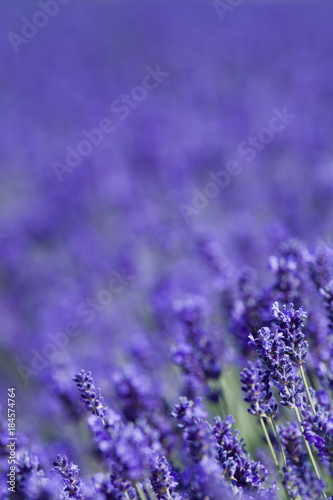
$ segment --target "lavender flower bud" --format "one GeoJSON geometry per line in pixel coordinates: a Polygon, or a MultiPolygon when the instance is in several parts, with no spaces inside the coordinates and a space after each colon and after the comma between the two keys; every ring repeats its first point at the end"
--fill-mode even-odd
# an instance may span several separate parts
{"type": "Polygon", "coordinates": [[[166,458],[156,455],[154,458],[154,462],[151,466],[151,482],[154,492],[158,499],[162,500],[166,500],[169,498],[168,495],[172,494],[178,483],[176,479],[176,473],[172,469],[166,458]]]}
{"type": "Polygon", "coordinates": [[[237,488],[244,488],[248,487],[250,491],[259,491],[263,494],[269,492],[274,496],[276,489],[275,482],[270,488],[266,489],[264,487],[266,479],[269,473],[266,467],[259,462],[252,461],[249,455],[246,451],[243,439],[238,439],[239,432],[232,433],[231,428],[234,421],[233,417],[229,415],[225,421],[221,421],[219,417],[215,418],[214,434],[217,440],[219,461],[221,463],[224,473],[230,482],[237,488]]]}
{"type": "Polygon", "coordinates": [[[76,383],[78,389],[81,393],[81,399],[85,404],[86,407],[92,414],[102,418],[104,417],[106,407],[103,406],[104,399],[101,395],[100,389],[96,389],[94,383],[93,379],[90,371],[86,372],[82,369],[80,373],[76,375],[73,379],[76,383]]]}
{"type": "Polygon", "coordinates": [[[219,378],[221,374],[221,368],[217,358],[219,350],[212,332],[208,330],[204,323],[203,319],[207,313],[207,304],[203,297],[191,295],[187,297],[184,301],[180,301],[175,304],[175,308],[182,323],[183,323],[185,332],[185,340],[178,343],[178,345],[173,351],[173,361],[179,366],[187,377],[194,379],[194,386],[202,386],[210,379],[214,380],[219,378]]]}
{"type": "Polygon", "coordinates": [[[302,307],[296,310],[295,311],[294,306],[291,302],[288,307],[284,304],[282,311],[279,308],[278,302],[274,302],[272,309],[272,316],[279,329],[282,334],[282,338],[285,345],[284,352],[290,356],[291,360],[298,364],[303,363],[308,353],[308,342],[304,340],[305,336],[302,330],[304,324],[304,320],[307,316],[307,314],[302,307]]]}
{"type": "Polygon", "coordinates": [[[176,405],[172,415],[177,418],[179,427],[184,428],[183,433],[189,454],[194,462],[197,463],[205,457],[215,457],[217,453],[217,444],[212,428],[206,419],[207,413],[204,411],[201,399],[197,398],[195,403],[184,398],[180,398],[180,404],[176,405]]]}
{"type": "Polygon", "coordinates": [[[254,345],[261,358],[269,370],[271,378],[283,385],[287,385],[293,382],[293,367],[289,357],[285,352],[285,345],[282,339],[284,334],[280,332],[273,332],[267,327],[263,327],[258,331],[256,339],[251,333],[249,336],[249,345],[254,345]]]}
{"type": "Polygon", "coordinates": [[[333,333],[333,281],[332,279],[325,287],[320,289],[320,293],[324,299],[328,320],[328,325],[330,333],[333,333]]]}
{"type": "Polygon", "coordinates": [[[303,410],[304,418],[304,434],[309,443],[314,445],[317,448],[319,457],[322,462],[329,462],[333,464],[333,416],[332,412],[326,410],[319,405],[316,405],[316,416],[310,410],[306,411],[303,410]]]}
{"type": "Polygon", "coordinates": [[[277,411],[277,404],[270,389],[269,374],[269,370],[264,368],[261,361],[259,359],[255,364],[250,361],[245,369],[241,373],[242,389],[245,393],[244,401],[250,404],[249,413],[262,417],[268,417],[274,415],[277,411]]]}
{"type": "Polygon", "coordinates": [[[65,456],[58,455],[57,460],[52,462],[55,471],[59,472],[63,480],[64,490],[68,493],[70,498],[73,498],[73,500],[83,500],[83,497],[81,493],[81,480],[79,477],[79,471],[78,466],[67,460],[69,459],[65,456]]]}

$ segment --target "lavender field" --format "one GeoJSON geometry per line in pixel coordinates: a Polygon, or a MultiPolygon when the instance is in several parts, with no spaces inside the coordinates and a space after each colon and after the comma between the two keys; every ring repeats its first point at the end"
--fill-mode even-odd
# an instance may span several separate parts
{"type": "Polygon", "coordinates": [[[0,500],[249,500],[253,499],[308,500],[333,499],[333,7],[329,1],[297,0],[168,0],[133,2],[126,0],[2,0],[0,20],[1,101],[0,216],[0,500]]]}

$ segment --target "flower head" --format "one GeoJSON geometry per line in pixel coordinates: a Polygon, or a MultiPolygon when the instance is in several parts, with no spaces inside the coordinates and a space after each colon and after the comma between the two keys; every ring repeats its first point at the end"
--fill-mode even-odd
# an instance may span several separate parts
{"type": "Polygon", "coordinates": [[[65,456],[58,455],[57,460],[52,462],[54,468],[53,470],[57,471],[61,476],[63,481],[64,489],[73,500],[84,500],[81,492],[81,480],[79,477],[79,470],[78,466],[67,460],[69,459],[65,456]]]}
{"type": "Polygon", "coordinates": [[[183,430],[183,435],[187,446],[188,452],[194,462],[197,463],[205,457],[209,457],[211,458],[217,456],[216,440],[212,428],[206,419],[207,414],[203,408],[202,402],[200,398],[197,398],[196,402],[190,401],[185,398],[180,398],[180,404],[175,406],[175,409],[172,414],[178,420],[178,424],[183,430]]]}
{"type": "Polygon", "coordinates": [[[303,363],[308,353],[308,343],[305,339],[305,336],[302,330],[307,313],[303,309],[303,307],[295,310],[294,306],[291,302],[288,306],[284,305],[280,311],[278,302],[274,302],[272,309],[272,313],[273,319],[282,334],[282,339],[285,345],[284,350],[295,363],[303,363]]]}
{"type": "Polygon", "coordinates": [[[263,365],[260,359],[256,363],[248,362],[247,366],[241,373],[242,389],[245,393],[244,401],[250,404],[250,408],[248,410],[252,415],[256,415],[266,417],[274,415],[277,411],[277,404],[270,389],[269,374],[269,370],[263,366],[263,365]]]}
{"type": "Polygon", "coordinates": [[[100,389],[96,389],[94,383],[92,376],[90,371],[86,372],[82,369],[80,373],[76,375],[73,380],[75,381],[78,389],[81,393],[81,399],[85,404],[86,407],[92,414],[102,418],[104,417],[106,407],[103,406],[104,399],[101,395],[100,389]]]}
{"type": "Polygon", "coordinates": [[[249,344],[254,345],[260,357],[268,369],[273,380],[280,384],[285,385],[292,383],[294,378],[293,371],[293,367],[290,359],[285,350],[285,345],[283,341],[283,333],[275,331],[273,331],[267,327],[263,327],[258,332],[255,338],[251,333],[249,336],[249,344]]]}
{"type": "Polygon", "coordinates": [[[324,300],[327,313],[328,321],[328,325],[330,333],[333,333],[333,280],[331,280],[326,286],[320,289],[320,293],[322,296],[324,300]]]}

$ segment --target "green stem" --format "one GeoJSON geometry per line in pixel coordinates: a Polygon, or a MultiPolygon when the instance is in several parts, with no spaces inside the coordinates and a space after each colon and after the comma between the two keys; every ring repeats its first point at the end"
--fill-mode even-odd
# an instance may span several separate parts
{"type": "Polygon", "coordinates": [[[223,418],[226,419],[228,414],[228,411],[224,397],[224,394],[225,392],[223,387],[222,378],[221,376],[219,379],[220,390],[219,401],[220,409],[221,409],[223,414],[223,418]]]}
{"type": "Polygon", "coordinates": [[[130,498],[127,492],[125,490],[124,494],[127,500],[130,500],[130,498]]]}
{"type": "Polygon", "coordinates": [[[312,400],[307,382],[306,377],[302,363],[300,363],[299,366],[300,371],[301,375],[305,388],[308,399],[311,406],[314,417],[316,415],[316,411],[312,400]]]}
{"type": "MultiPolygon", "coordinates": [[[[294,409],[298,423],[302,436],[303,440],[309,456],[311,462],[314,469],[316,475],[319,480],[322,480],[315,460],[308,442],[307,441],[304,435],[304,429],[302,423],[302,422],[298,408],[294,405],[294,409]]],[[[325,490],[323,488],[322,492],[324,497],[326,500],[327,496],[325,490]]],[[[290,394],[288,389],[286,385],[285,384],[285,388],[288,394],[290,394]]]]}
{"type": "Polygon", "coordinates": [[[141,500],[147,500],[145,495],[142,489],[139,485],[140,484],[136,484],[135,486],[141,500]]]}
{"type": "MultiPolygon", "coordinates": [[[[269,419],[273,430],[273,434],[274,434],[278,442],[282,458],[284,466],[287,468],[286,456],[279,436],[277,428],[274,421],[273,417],[272,417],[269,419]]],[[[285,494],[287,495],[287,498],[289,498],[289,493],[286,486],[283,484],[283,480],[282,483],[284,487],[285,494]]],[[[296,500],[302,500],[299,494],[296,498],[296,500]]]]}
{"type": "Polygon", "coordinates": [[[272,425],[273,432],[278,442],[282,457],[283,461],[285,467],[287,467],[286,457],[285,454],[278,432],[277,428],[274,421],[273,417],[271,417],[270,419],[271,427],[272,425]]]}
{"type": "Polygon", "coordinates": [[[172,500],[172,498],[168,488],[166,489],[167,495],[169,500],[172,500]]]}
{"type": "Polygon", "coordinates": [[[259,417],[262,428],[265,435],[266,440],[271,452],[273,459],[278,471],[281,481],[283,481],[283,474],[278,461],[277,457],[270,438],[264,422],[263,417],[259,416],[261,417],[259,417]]]}
{"type": "Polygon", "coordinates": [[[149,482],[147,480],[145,483],[145,488],[147,492],[147,495],[149,499],[156,500],[156,497],[154,492],[150,486],[149,482]]]}
{"type": "MultiPolygon", "coordinates": [[[[319,480],[321,480],[321,477],[315,460],[308,442],[307,441],[303,433],[304,431],[299,411],[297,407],[295,406],[294,408],[296,416],[303,439],[313,467],[316,475],[319,480]]],[[[325,490],[323,488],[322,492],[324,497],[326,500],[327,496],[325,490]]]]}

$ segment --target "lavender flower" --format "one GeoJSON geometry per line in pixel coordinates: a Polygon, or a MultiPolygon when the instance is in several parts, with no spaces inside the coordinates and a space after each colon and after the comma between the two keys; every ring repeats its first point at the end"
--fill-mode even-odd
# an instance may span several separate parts
{"type": "Polygon", "coordinates": [[[310,276],[315,285],[318,290],[325,288],[329,283],[331,279],[332,273],[332,263],[330,257],[329,251],[326,247],[321,245],[317,247],[309,262],[310,276]]]}
{"type": "Polygon", "coordinates": [[[73,385],[68,373],[60,369],[56,369],[52,375],[52,384],[53,390],[56,396],[60,401],[70,419],[74,421],[78,421],[85,411],[81,404],[77,400],[77,394],[75,388],[72,387],[73,385]]]}
{"type": "Polygon", "coordinates": [[[150,478],[153,490],[158,500],[168,500],[174,491],[178,484],[177,476],[175,472],[171,467],[166,458],[156,455],[154,462],[151,465],[151,478],[150,478]]]}
{"type": "Polygon", "coordinates": [[[224,499],[229,500],[235,498],[232,492],[232,488],[223,477],[220,465],[213,459],[205,458],[196,464],[187,466],[181,475],[181,483],[184,494],[183,498],[189,498],[195,500],[203,500],[203,498],[209,498],[213,500],[219,500],[222,494],[224,499]]]}
{"type": "Polygon", "coordinates": [[[262,417],[270,417],[277,412],[277,405],[270,389],[269,375],[270,375],[269,370],[264,368],[261,361],[257,360],[256,364],[248,362],[247,366],[241,373],[241,383],[243,384],[242,389],[245,393],[244,401],[250,404],[249,413],[262,417]]]}
{"type": "Polygon", "coordinates": [[[106,407],[103,406],[104,399],[101,395],[100,389],[96,390],[93,379],[91,376],[91,372],[86,372],[82,369],[80,373],[76,375],[73,380],[75,381],[78,389],[81,393],[81,399],[85,404],[86,408],[94,415],[96,415],[103,419],[106,407]]]}
{"type": "Polygon", "coordinates": [[[74,500],[83,500],[83,497],[81,493],[81,483],[82,481],[79,476],[79,471],[78,466],[67,460],[69,459],[65,456],[58,455],[57,460],[52,462],[55,471],[56,471],[61,475],[63,482],[65,492],[68,493],[68,497],[74,500]]]}
{"type": "Polygon", "coordinates": [[[201,296],[189,296],[186,300],[175,303],[175,309],[183,325],[185,333],[185,340],[179,341],[177,347],[173,349],[173,359],[174,363],[181,367],[187,383],[187,394],[193,397],[204,388],[208,395],[209,391],[207,384],[209,380],[217,380],[221,374],[221,367],[217,357],[220,350],[219,345],[214,337],[212,332],[208,330],[204,323],[204,317],[207,313],[207,303],[201,296]]]}
{"type": "Polygon", "coordinates": [[[303,410],[304,420],[304,434],[309,443],[314,445],[322,462],[330,462],[333,466],[333,413],[325,409],[319,405],[316,405],[316,413],[314,416],[310,408],[307,411],[303,410]]]}
{"type": "Polygon", "coordinates": [[[299,240],[291,239],[282,244],[278,256],[270,257],[270,269],[275,275],[276,281],[271,290],[271,297],[283,303],[300,303],[302,294],[304,291],[307,278],[307,266],[308,254],[305,248],[299,240]]]}
{"type": "Polygon", "coordinates": [[[182,429],[187,452],[187,457],[191,462],[181,475],[181,483],[184,489],[191,498],[199,500],[204,495],[211,496],[213,499],[218,498],[218,493],[226,489],[226,495],[228,495],[228,489],[223,477],[223,472],[220,464],[218,460],[218,449],[217,440],[214,434],[214,430],[207,420],[207,413],[204,409],[200,397],[194,402],[182,397],[179,404],[174,406],[175,408],[172,414],[178,421],[178,425],[182,429]]]}
{"type": "Polygon", "coordinates": [[[197,463],[201,461],[204,457],[215,458],[217,452],[216,445],[217,445],[213,430],[207,420],[207,414],[203,407],[201,399],[197,398],[195,402],[190,401],[183,397],[184,398],[180,398],[180,404],[176,405],[172,415],[178,420],[178,424],[183,430],[183,435],[187,446],[188,452],[194,462],[197,463]]]}
{"type": "Polygon", "coordinates": [[[278,430],[280,438],[284,448],[288,461],[293,465],[298,467],[302,467],[303,463],[307,460],[307,456],[302,437],[299,427],[296,422],[292,422],[287,424],[283,426],[278,426],[278,430]]]}
{"type": "Polygon", "coordinates": [[[301,406],[303,400],[304,394],[304,387],[303,383],[300,378],[295,376],[294,381],[285,386],[281,389],[279,393],[280,397],[280,403],[284,406],[288,407],[292,409],[301,406]]]}
{"type": "Polygon", "coordinates": [[[288,355],[286,354],[285,345],[283,341],[283,332],[272,331],[267,327],[263,327],[258,332],[256,338],[251,334],[249,334],[249,345],[254,345],[260,357],[268,368],[272,379],[283,386],[288,385],[294,381],[293,367],[291,361],[288,355]]]}
{"type": "Polygon", "coordinates": [[[321,496],[324,485],[316,476],[310,462],[308,454],[305,448],[301,432],[299,427],[295,421],[282,426],[278,426],[278,430],[280,437],[287,459],[287,467],[284,471],[284,484],[292,498],[298,494],[303,498],[310,500],[321,496]]]}
{"type": "Polygon", "coordinates": [[[285,344],[284,349],[285,353],[289,355],[292,361],[299,364],[303,363],[308,353],[308,349],[309,345],[307,341],[304,340],[305,336],[302,330],[307,313],[302,308],[295,310],[292,302],[288,307],[284,304],[282,311],[279,308],[278,302],[274,302],[272,309],[272,313],[274,320],[282,334],[281,338],[285,344]]]}
{"type": "Polygon", "coordinates": [[[305,500],[311,500],[314,498],[320,498],[321,494],[321,490],[318,486],[316,489],[310,489],[308,485],[304,481],[304,475],[305,471],[301,471],[301,470],[291,466],[283,468],[284,477],[283,484],[287,492],[290,499],[294,499],[301,498],[305,500]]]}
{"type": "Polygon", "coordinates": [[[156,453],[162,450],[159,440],[159,433],[149,425],[149,423],[143,419],[135,424],[132,422],[124,422],[114,411],[106,410],[104,416],[103,420],[93,414],[89,418],[89,426],[94,435],[95,440],[104,458],[107,465],[113,472],[113,487],[123,491],[127,489],[132,482],[142,481],[148,477],[150,473],[151,464],[155,462],[156,453]]]}
{"type": "Polygon", "coordinates": [[[18,453],[16,464],[16,486],[17,490],[21,492],[22,496],[24,494],[28,498],[32,498],[32,494],[33,490],[40,491],[47,481],[38,456],[34,454],[30,453],[26,451],[22,451],[18,453]]]}
{"type": "Polygon", "coordinates": [[[328,322],[328,326],[330,334],[332,334],[333,332],[333,280],[331,280],[325,287],[321,288],[320,287],[320,292],[324,300],[327,313],[328,322]]]}
{"type": "Polygon", "coordinates": [[[302,363],[307,354],[308,348],[308,344],[304,339],[304,335],[301,330],[304,313],[302,309],[294,311],[292,304],[285,314],[278,309],[278,304],[274,302],[273,309],[273,314],[280,330],[272,331],[268,327],[264,327],[259,330],[256,339],[251,333],[249,336],[249,344],[254,345],[260,357],[268,369],[269,375],[276,383],[280,391],[281,405],[293,408],[300,406],[301,404],[304,391],[304,386],[302,380],[295,370],[292,361],[302,363]]]}
{"type": "Polygon", "coordinates": [[[254,333],[259,325],[262,324],[262,309],[264,304],[263,297],[260,296],[260,292],[256,284],[256,278],[254,270],[246,266],[241,272],[237,280],[237,286],[231,312],[230,325],[230,332],[240,343],[242,353],[247,354],[249,349],[248,342],[248,332],[254,333]]]}
{"type": "Polygon", "coordinates": [[[219,459],[226,477],[236,489],[236,491],[249,488],[250,491],[256,491],[262,494],[269,493],[274,496],[277,488],[274,482],[269,488],[265,489],[265,485],[266,479],[269,473],[267,468],[260,462],[256,462],[250,459],[250,455],[246,452],[244,440],[238,438],[239,434],[237,429],[233,435],[232,430],[232,426],[235,421],[230,414],[224,422],[219,417],[215,418],[214,433],[218,443],[218,449],[219,459]]]}

